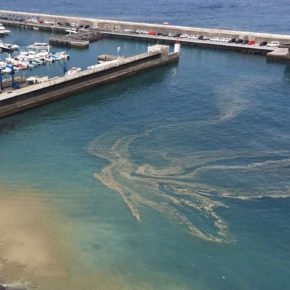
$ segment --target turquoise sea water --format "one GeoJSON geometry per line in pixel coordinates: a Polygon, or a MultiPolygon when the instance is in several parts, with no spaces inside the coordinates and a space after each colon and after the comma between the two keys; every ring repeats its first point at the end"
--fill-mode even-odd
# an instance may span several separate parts
{"type": "MultiPolygon", "coordinates": [[[[289,289],[290,246],[290,194],[289,190],[290,160],[289,106],[290,66],[282,63],[267,62],[264,57],[214,50],[183,47],[179,63],[167,66],[39,108],[0,120],[0,193],[5,206],[9,191],[24,201],[17,209],[33,208],[38,216],[38,204],[50,208],[42,221],[23,221],[23,228],[28,230],[18,237],[19,223],[11,224],[14,249],[5,248],[5,239],[0,244],[1,264],[31,264],[31,268],[19,271],[19,278],[41,284],[41,289],[56,289],[51,280],[58,280],[62,289],[178,289],[195,290],[260,289],[289,289]],[[27,260],[15,254],[16,249],[29,253],[26,237],[32,234],[30,226],[55,227],[54,220],[65,227],[59,235],[51,234],[48,245],[41,240],[35,247],[35,252],[42,254],[55,246],[60,253],[71,248],[70,256],[61,259],[65,274],[51,270],[41,273],[41,267],[47,269],[45,263],[31,254],[27,260]]],[[[95,62],[96,56],[103,53],[114,53],[119,45],[123,54],[134,54],[147,50],[147,43],[119,40],[103,40],[92,45],[89,51],[71,50],[70,65],[85,67],[95,62]]],[[[45,40],[50,34],[13,29],[10,39],[24,46],[32,42],[45,40]]],[[[55,65],[40,68],[37,74],[61,74],[61,67],[55,65]]],[[[0,266],[0,280],[7,280],[6,273],[0,266]]],[[[0,222],[1,234],[5,236],[5,222],[0,222]]]]}

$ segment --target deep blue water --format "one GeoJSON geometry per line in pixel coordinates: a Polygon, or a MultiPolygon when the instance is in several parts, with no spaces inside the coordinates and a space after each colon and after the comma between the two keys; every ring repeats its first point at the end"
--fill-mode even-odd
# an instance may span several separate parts
{"type": "Polygon", "coordinates": [[[254,31],[274,32],[289,33],[290,29],[287,14],[288,16],[290,12],[289,0],[257,0],[253,1],[249,0],[183,0],[179,1],[175,0],[159,0],[155,1],[151,0],[143,1],[124,0],[118,1],[94,0],[84,0],[80,2],[73,0],[42,0],[38,1],[30,0],[26,0],[25,3],[21,0],[14,0],[12,1],[1,1],[0,5],[0,9],[36,12],[93,17],[100,18],[119,19],[132,21],[162,23],[169,22],[173,24],[194,26],[201,27],[224,28],[254,31]]]}
{"type": "MultiPolygon", "coordinates": [[[[179,63],[153,70],[55,103],[0,120],[0,198],[0,281],[28,280],[46,290],[59,289],[117,289],[226,290],[230,289],[285,290],[289,288],[290,242],[290,150],[290,64],[269,62],[263,57],[216,50],[183,47],[179,63]]],[[[70,1],[38,1],[25,1],[25,10],[17,1],[1,4],[1,8],[128,19],[141,21],[170,22],[178,24],[286,32],[287,2],[229,2],[178,2],[179,12],[175,3],[145,2],[139,5],[121,2],[90,2],[86,5],[69,5],[70,1]],[[243,17],[235,17],[239,13],[243,13],[243,17]]],[[[113,53],[121,46],[121,54],[129,55],[145,51],[149,43],[120,40],[104,40],[92,44],[89,50],[68,50],[72,57],[68,65],[84,67],[94,63],[98,54],[113,53]]],[[[35,41],[45,41],[50,34],[27,30],[13,29],[7,40],[18,43],[23,47],[35,41]]],[[[61,67],[56,64],[37,69],[36,74],[61,74],[61,67]]]]}

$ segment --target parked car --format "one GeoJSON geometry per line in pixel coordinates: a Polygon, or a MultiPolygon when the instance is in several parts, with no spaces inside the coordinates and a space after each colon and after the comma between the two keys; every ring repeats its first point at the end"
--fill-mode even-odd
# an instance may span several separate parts
{"type": "Polygon", "coordinates": [[[197,40],[198,38],[198,36],[196,35],[189,35],[188,38],[190,39],[197,40]]]}
{"type": "Polygon", "coordinates": [[[243,43],[243,39],[237,39],[236,42],[238,44],[242,44],[243,43]]]}
{"type": "Polygon", "coordinates": [[[280,42],[278,41],[272,41],[268,43],[267,46],[270,47],[279,47],[280,46],[280,42]]]}
{"type": "Polygon", "coordinates": [[[219,41],[222,42],[227,42],[231,39],[223,37],[222,38],[221,37],[219,41]]]}
{"type": "Polygon", "coordinates": [[[28,21],[26,22],[38,23],[38,19],[34,17],[26,20],[28,21]]]}
{"type": "Polygon", "coordinates": [[[248,43],[248,45],[252,45],[256,44],[256,41],[254,40],[250,40],[248,43]]]}
{"type": "Polygon", "coordinates": [[[266,41],[264,41],[260,43],[259,46],[265,46],[269,43],[266,41]]]}
{"type": "Polygon", "coordinates": [[[150,31],[149,30],[148,35],[152,35],[156,36],[157,34],[158,33],[154,31],[150,31]]]}
{"type": "Polygon", "coordinates": [[[203,40],[210,40],[210,37],[206,36],[205,37],[204,35],[203,40]]]}
{"type": "Polygon", "coordinates": [[[242,41],[242,44],[248,44],[249,40],[245,39],[242,41]]]}
{"type": "Polygon", "coordinates": [[[180,38],[188,38],[188,34],[182,34],[181,33],[180,38]]]}
{"type": "Polygon", "coordinates": [[[232,38],[227,42],[230,43],[236,43],[237,39],[236,38],[232,38]]]}
{"type": "Polygon", "coordinates": [[[210,38],[211,41],[215,41],[216,42],[220,41],[219,37],[214,37],[210,38]]]}
{"type": "Polygon", "coordinates": [[[198,40],[203,40],[204,38],[204,36],[200,35],[199,37],[198,35],[198,40]]]}

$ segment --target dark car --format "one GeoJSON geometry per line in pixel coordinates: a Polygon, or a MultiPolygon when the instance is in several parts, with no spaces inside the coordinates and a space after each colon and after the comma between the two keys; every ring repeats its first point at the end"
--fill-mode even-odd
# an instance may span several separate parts
{"type": "Polygon", "coordinates": [[[90,27],[90,25],[85,25],[84,27],[85,29],[89,29],[90,27]]]}
{"type": "Polygon", "coordinates": [[[174,37],[180,37],[182,35],[180,33],[176,33],[175,35],[174,33],[174,37]]]}
{"type": "Polygon", "coordinates": [[[266,41],[264,41],[260,43],[259,46],[265,46],[269,43],[266,41]]]}
{"type": "Polygon", "coordinates": [[[238,39],[237,38],[236,43],[241,44],[243,43],[243,39],[238,39]]]}
{"type": "Polygon", "coordinates": [[[236,38],[233,38],[229,40],[229,43],[236,43],[237,38],[236,40],[236,38]]]}
{"type": "Polygon", "coordinates": [[[204,36],[200,35],[199,37],[198,35],[198,40],[203,40],[204,38],[204,36]]]}

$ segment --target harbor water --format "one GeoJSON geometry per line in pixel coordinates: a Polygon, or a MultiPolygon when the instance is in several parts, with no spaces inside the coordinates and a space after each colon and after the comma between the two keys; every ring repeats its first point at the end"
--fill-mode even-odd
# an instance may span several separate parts
{"type": "MultiPolygon", "coordinates": [[[[0,282],[19,284],[46,290],[64,289],[81,290],[154,290],[228,290],[232,289],[285,290],[289,288],[290,248],[290,131],[290,64],[266,61],[265,57],[218,50],[182,47],[179,63],[169,65],[35,109],[0,120],[0,282]]],[[[76,7],[74,1],[40,1],[36,7],[35,1],[27,0],[25,10],[33,11],[145,21],[163,22],[172,19],[175,23],[208,27],[240,28],[287,33],[285,2],[250,3],[249,11],[241,10],[249,17],[255,8],[260,7],[262,16],[246,23],[245,17],[234,17],[236,10],[246,3],[221,1],[184,1],[184,6],[171,0],[167,6],[161,1],[154,2],[160,9],[145,10],[151,1],[139,5],[124,1],[105,4],[105,0],[76,7]],[[266,19],[264,15],[272,11],[271,3],[281,17],[275,17],[275,26],[266,27],[274,21],[273,16],[266,19]]],[[[149,43],[127,40],[102,40],[91,45],[89,50],[68,49],[71,58],[67,65],[85,68],[95,63],[98,54],[115,54],[120,46],[120,54],[133,55],[146,51],[149,43]]],[[[11,28],[11,35],[4,40],[18,44],[23,48],[36,41],[43,42],[52,34],[18,28],[11,28]]],[[[25,72],[26,75],[62,75],[62,67],[56,63],[25,72]]],[[[1,9],[22,9],[18,0],[0,5],[1,9]]]]}

